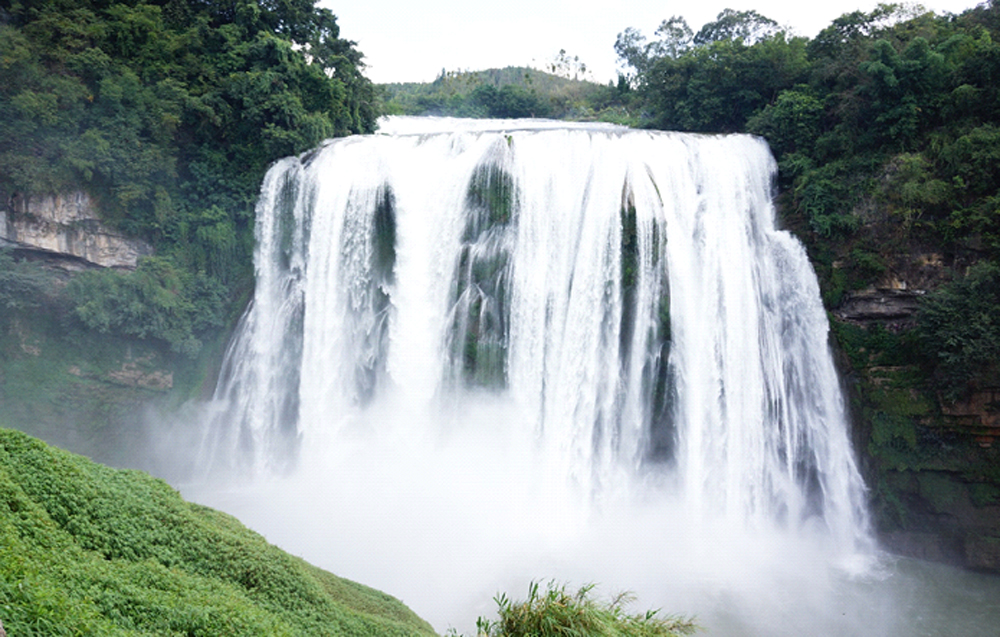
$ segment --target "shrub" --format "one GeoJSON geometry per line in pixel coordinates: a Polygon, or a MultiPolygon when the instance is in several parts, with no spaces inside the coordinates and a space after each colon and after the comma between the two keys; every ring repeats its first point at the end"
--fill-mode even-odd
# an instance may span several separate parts
{"type": "Polygon", "coordinates": [[[224,293],[219,283],[201,273],[193,274],[177,266],[169,258],[151,257],[142,260],[135,272],[124,273],[114,270],[84,272],[71,282],[70,293],[76,305],[76,314],[88,328],[106,333],[110,331],[143,339],[156,339],[168,343],[173,351],[195,357],[202,346],[198,336],[210,329],[221,326],[224,321],[224,293]]]}

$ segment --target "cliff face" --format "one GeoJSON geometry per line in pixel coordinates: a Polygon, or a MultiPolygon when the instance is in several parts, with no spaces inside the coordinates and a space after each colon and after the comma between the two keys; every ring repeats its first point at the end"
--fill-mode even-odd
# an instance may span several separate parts
{"type": "Polygon", "coordinates": [[[894,350],[909,347],[920,298],[948,278],[947,268],[933,255],[913,255],[899,260],[908,265],[895,268],[873,287],[849,293],[831,311],[834,331],[845,358],[850,358],[849,382],[855,410],[855,444],[866,473],[880,539],[888,550],[913,557],[957,564],[970,569],[1000,573],[1000,387],[985,387],[954,400],[928,384],[924,370],[901,361],[894,350]]]}
{"type": "Polygon", "coordinates": [[[152,255],[153,251],[150,245],[140,240],[128,238],[102,224],[90,196],[82,191],[28,197],[16,196],[9,198],[0,212],[0,243],[4,240],[22,247],[76,257],[103,267],[135,268],[139,257],[152,255]]]}

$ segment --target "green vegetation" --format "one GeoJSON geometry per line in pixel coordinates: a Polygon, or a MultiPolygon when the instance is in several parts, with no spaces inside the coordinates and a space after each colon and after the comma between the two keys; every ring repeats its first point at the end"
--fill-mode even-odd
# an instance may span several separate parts
{"type": "Polygon", "coordinates": [[[633,599],[627,594],[621,594],[606,604],[592,598],[593,585],[583,586],[576,594],[567,592],[565,587],[550,583],[547,589],[540,593],[538,583],[531,583],[527,600],[520,602],[511,601],[504,593],[496,598],[499,617],[495,622],[481,617],[477,622],[479,634],[484,637],[560,637],[564,636],[609,637],[676,637],[695,633],[699,628],[689,620],[673,617],[658,617],[657,610],[635,615],[626,614],[625,609],[633,599]]]}
{"type": "Polygon", "coordinates": [[[1000,264],[986,261],[970,268],[966,276],[940,288],[922,304],[919,316],[919,332],[925,351],[934,354],[932,364],[935,379],[946,393],[954,398],[966,393],[971,388],[990,384],[1000,377],[1000,264]]]}
{"type": "Polygon", "coordinates": [[[223,325],[225,292],[219,283],[202,272],[196,274],[180,269],[170,260],[159,256],[141,260],[135,272],[127,274],[114,270],[89,271],[76,276],[69,284],[69,294],[75,304],[77,315],[87,327],[105,333],[109,332],[143,339],[153,338],[168,342],[174,351],[193,357],[201,350],[201,342],[196,336],[223,325]]]}
{"type": "Polygon", "coordinates": [[[393,597],[331,575],[277,549],[227,515],[183,501],[166,483],[139,472],[111,469],[48,446],[21,433],[0,429],[0,618],[11,636],[92,634],[111,635],[433,635],[431,628],[393,597]]]}
{"type": "Polygon", "coordinates": [[[579,74],[569,70],[570,64],[565,62],[550,65],[551,73],[524,67],[510,67],[480,71],[443,71],[432,83],[402,83],[379,85],[389,114],[469,117],[516,118],[536,117],[575,120],[598,120],[628,124],[636,121],[621,108],[615,88],[579,79],[579,74]]]}
{"type": "Polygon", "coordinates": [[[146,338],[163,339],[186,354],[197,348],[199,328],[218,324],[215,297],[228,289],[222,304],[233,304],[250,284],[254,203],[264,171],[277,158],[309,149],[326,137],[372,131],[379,111],[373,86],[361,74],[361,54],[340,35],[334,15],[311,0],[260,3],[254,0],[0,0],[0,192],[3,202],[83,188],[95,198],[103,221],[125,233],[152,242],[159,259],[135,275],[92,277],[87,283],[90,306],[79,310],[86,324],[105,329],[130,320],[123,295],[159,304],[160,325],[136,328],[146,338]],[[175,303],[149,288],[152,284],[182,297],[175,303]]]}

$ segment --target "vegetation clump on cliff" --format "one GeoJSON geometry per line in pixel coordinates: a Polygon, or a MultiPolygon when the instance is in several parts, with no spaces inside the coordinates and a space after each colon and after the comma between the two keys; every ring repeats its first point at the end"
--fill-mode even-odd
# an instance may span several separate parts
{"type": "Polygon", "coordinates": [[[383,593],[337,577],[281,551],[228,515],[184,501],[165,483],[140,472],[112,469],[49,446],[20,433],[0,428],[0,619],[11,635],[146,635],[151,634],[258,635],[434,635],[432,628],[397,600],[383,593]]]}

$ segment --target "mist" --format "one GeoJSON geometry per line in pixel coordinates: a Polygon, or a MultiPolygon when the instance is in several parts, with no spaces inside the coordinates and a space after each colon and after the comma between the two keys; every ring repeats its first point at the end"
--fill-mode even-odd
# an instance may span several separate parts
{"type": "Polygon", "coordinates": [[[572,588],[595,582],[599,597],[630,590],[638,597],[629,610],[661,609],[663,613],[690,615],[712,635],[986,635],[1000,618],[1000,610],[988,602],[1000,593],[1000,585],[992,578],[881,554],[847,554],[832,552],[823,529],[748,528],[721,517],[698,515],[673,494],[675,485],[655,473],[630,493],[587,494],[556,476],[538,444],[517,434],[518,408],[502,397],[478,394],[403,416],[389,400],[373,406],[364,416],[342,424],[340,437],[304,447],[298,468],[283,476],[181,483],[184,497],[230,513],[282,548],[322,568],[398,597],[442,633],[452,628],[471,636],[478,616],[495,617],[495,594],[524,599],[531,581],[562,583],[572,588]]]}

